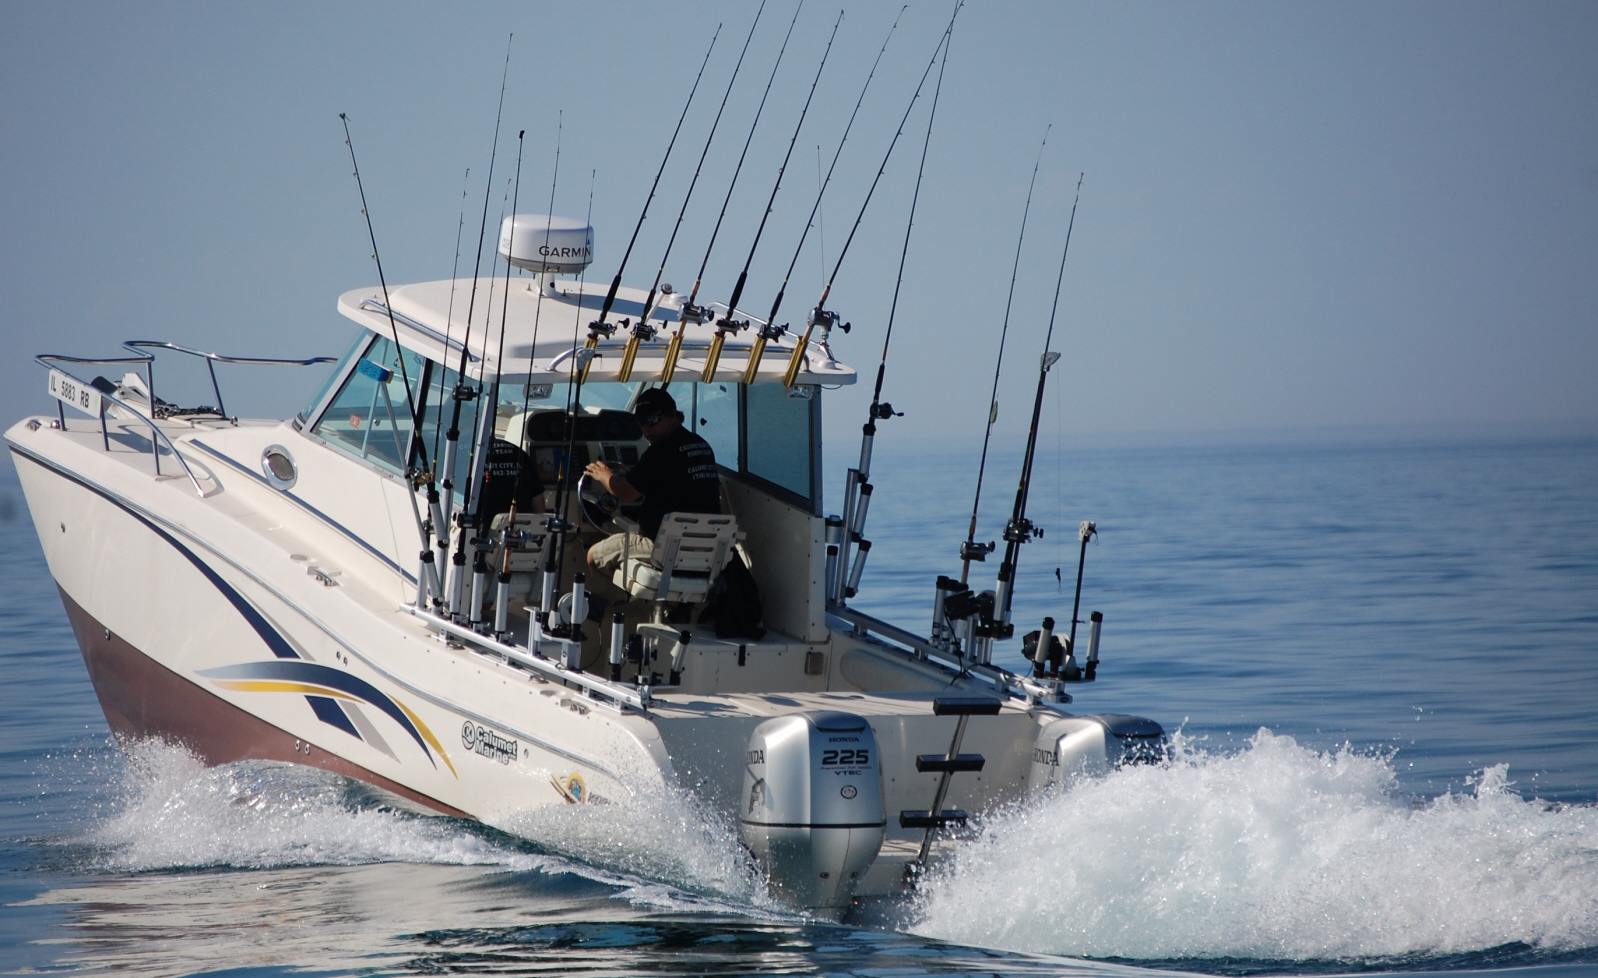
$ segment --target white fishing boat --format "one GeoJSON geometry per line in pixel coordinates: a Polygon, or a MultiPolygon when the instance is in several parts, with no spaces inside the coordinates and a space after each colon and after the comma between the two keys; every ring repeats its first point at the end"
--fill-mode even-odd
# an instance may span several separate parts
{"type": "Polygon", "coordinates": [[[864,560],[869,473],[852,470],[842,518],[824,515],[820,474],[822,392],[855,382],[856,371],[832,358],[823,334],[794,360],[801,337],[725,308],[681,317],[681,297],[667,294],[637,331],[648,293],[622,288],[611,303],[623,330],[589,329],[606,292],[571,279],[591,255],[592,231],[583,224],[517,216],[570,256],[538,259],[506,230],[500,249],[536,275],[356,289],[338,298],[338,310],[358,325],[337,361],[242,361],[329,371],[318,395],[287,421],[230,418],[217,385],[210,405],[184,410],[161,398],[154,358],[199,357],[209,369],[234,359],[163,343],[130,341],[125,358],[41,357],[58,412],[21,421],[5,433],[47,559],[108,722],[119,738],[170,738],[214,765],[254,758],[311,765],[360,779],[437,813],[495,821],[550,805],[625,805],[642,791],[690,791],[737,823],[779,894],[798,905],[835,908],[859,897],[898,892],[972,813],[1052,790],[1071,776],[1157,755],[1163,734],[1151,720],[1068,712],[1070,681],[1094,678],[1098,616],[1080,663],[1044,634],[1034,676],[993,665],[992,642],[1010,633],[1001,604],[945,578],[927,589],[935,618],[928,634],[887,624],[848,606],[864,560]],[[584,581],[584,551],[632,511],[578,480],[588,459],[624,468],[649,447],[629,406],[673,370],[668,389],[717,457],[724,512],[666,516],[650,556],[631,556],[607,583],[584,581]],[[490,437],[523,444],[542,478],[546,513],[504,514],[478,530],[466,512],[490,437]],[[736,554],[756,581],[764,628],[740,627],[715,586],[736,554]],[[458,403],[463,434],[448,493],[406,460],[407,445],[434,458],[458,403]],[[478,288],[470,339],[459,307],[478,288]],[[720,631],[700,613],[720,600],[720,631]]]}

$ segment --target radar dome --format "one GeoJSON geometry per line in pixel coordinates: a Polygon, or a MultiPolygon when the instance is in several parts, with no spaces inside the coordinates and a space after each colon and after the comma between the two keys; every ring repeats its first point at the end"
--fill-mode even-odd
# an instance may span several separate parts
{"type": "Polygon", "coordinates": [[[515,214],[503,220],[499,241],[499,253],[518,268],[539,273],[579,273],[591,262],[593,253],[593,230],[590,225],[573,219],[543,214],[515,214]]]}

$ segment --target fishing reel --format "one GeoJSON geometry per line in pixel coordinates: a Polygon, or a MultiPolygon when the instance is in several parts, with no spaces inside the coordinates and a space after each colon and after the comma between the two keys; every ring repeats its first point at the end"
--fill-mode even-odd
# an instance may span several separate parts
{"type": "Polygon", "coordinates": [[[1044,535],[1044,528],[1037,526],[1024,516],[1018,519],[1012,519],[1007,523],[1002,536],[1007,542],[1016,543],[1026,543],[1034,537],[1042,539],[1044,535]]]}
{"type": "Polygon", "coordinates": [[[962,542],[960,547],[959,556],[962,561],[971,561],[984,562],[987,555],[993,553],[996,549],[996,542],[992,541],[985,544],[976,542],[962,542]]]}
{"type": "MultiPolygon", "coordinates": [[[[588,325],[588,340],[596,345],[599,340],[612,338],[618,329],[618,323],[607,323],[595,320],[588,325]]],[[[627,320],[623,320],[620,325],[625,325],[627,320]]]]}
{"type": "Polygon", "coordinates": [[[726,335],[738,333],[752,325],[749,320],[738,320],[733,318],[729,312],[729,315],[715,321],[714,325],[720,334],[726,335]]]}
{"type": "Polygon", "coordinates": [[[649,342],[655,338],[658,332],[658,328],[641,319],[631,327],[630,335],[639,342],[649,342]]]}
{"type": "Polygon", "coordinates": [[[905,413],[894,411],[892,405],[886,402],[872,405],[870,409],[870,416],[875,420],[885,420],[891,417],[902,417],[905,413]]]}
{"type": "Polygon", "coordinates": [[[679,319],[684,323],[703,324],[709,322],[713,319],[713,312],[706,306],[697,305],[690,302],[684,302],[679,312],[679,319]]]}
{"type": "Polygon", "coordinates": [[[760,327],[757,336],[768,341],[774,341],[780,339],[784,334],[788,332],[788,324],[777,325],[773,323],[768,323],[760,327]]]}
{"type": "Polygon", "coordinates": [[[839,315],[834,311],[827,310],[817,307],[812,312],[810,319],[810,325],[822,329],[823,341],[833,328],[837,328],[848,334],[852,328],[852,322],[839,322],[839,315]]]}

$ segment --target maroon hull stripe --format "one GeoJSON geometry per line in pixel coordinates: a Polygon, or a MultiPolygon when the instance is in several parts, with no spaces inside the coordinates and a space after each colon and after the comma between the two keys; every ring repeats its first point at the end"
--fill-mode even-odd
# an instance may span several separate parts
{"type": "Polygon", "coordinates": [[[439,812],[456,817],[471,818],[466,813],[304,741],[235,706],[161,665],[103,626],[57,586],[102,709],[114,734],[121,738],[159,737],[183,743],[210,766],[248,759],[281,761],[317,767],[371,784],[439,812]]]}

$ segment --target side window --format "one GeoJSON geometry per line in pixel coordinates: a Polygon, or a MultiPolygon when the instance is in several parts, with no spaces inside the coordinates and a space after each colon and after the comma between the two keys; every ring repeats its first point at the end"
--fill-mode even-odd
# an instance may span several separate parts
{"type": "Polygon", "coordinates": [[[693,430],[708,442],[713,450],[718,464],[734,471],[740,470],[739,439],[738,383],[734,381],[695,385],[695,409],[693,417],[693,430]]]}
{"type": "Polygon", "coordinates": [[[360,355],[373,338],[373,334],[364,329],[358,329],[353,340],[344,353],[330,370],[323,382],[319,385],[317,391],[297,416],[301,422],[309,420],[337,381],[344,372],[350,360],[360,355]]]}
{"type": "MultiPolygon", "coordinates": [[[[378,337],[367,350],[313,428],[315,433],[330,443],[356,456],[398,473],[404,472],[407,451],[412,433],[412,419],[400,362],[400,355],[390,339],[378,337]]],[[[414,352],[403,351],[405,367],[414,389],[422,377],[423,358],[414,352]]]]}
{"type": "MultiPolygon", "coordinates": [[[[791,396],[790,391],[781,384],[752,384],[745,388],[745,410],[746,426],[744,471],[798,495],[808,503],[812,500],[812,397],[791,396]]],[[[801,391],[813,395],[808,388],[795,388],[794,393],[801,391]]]]}

